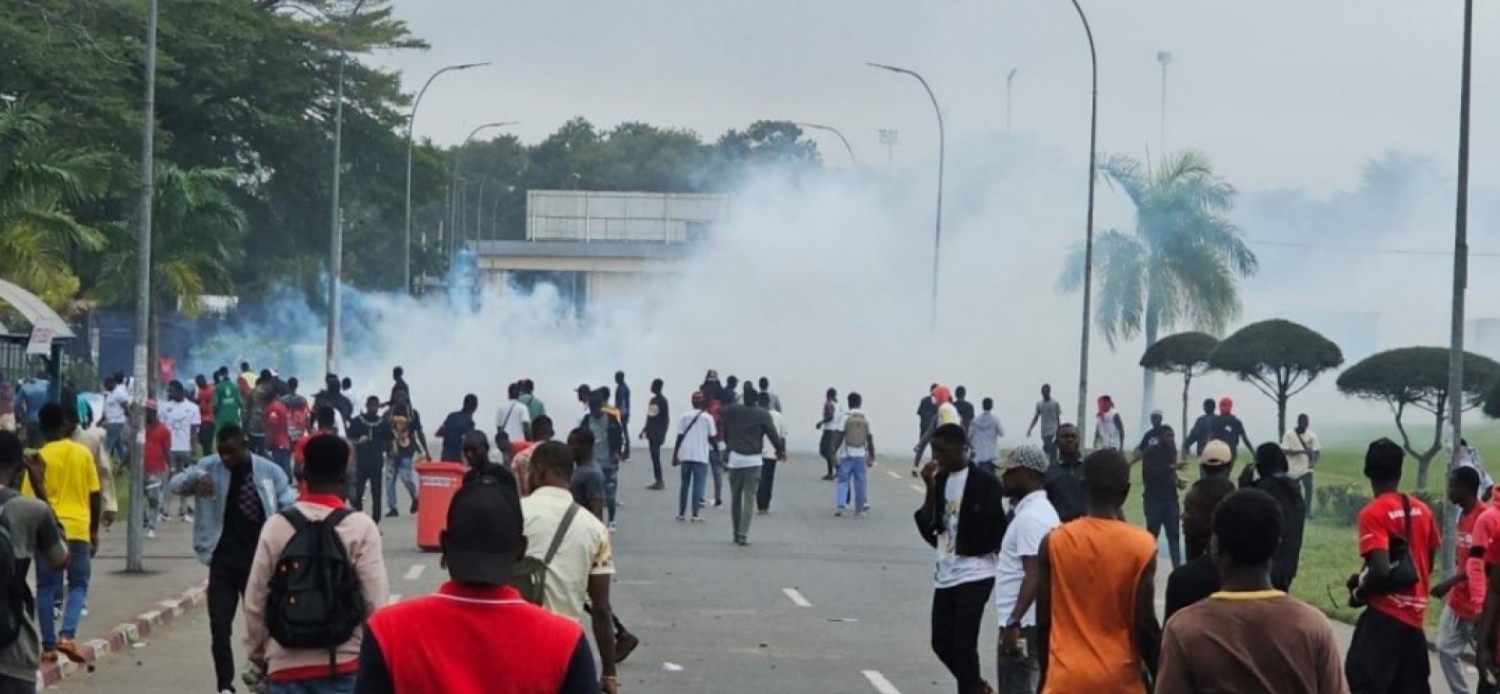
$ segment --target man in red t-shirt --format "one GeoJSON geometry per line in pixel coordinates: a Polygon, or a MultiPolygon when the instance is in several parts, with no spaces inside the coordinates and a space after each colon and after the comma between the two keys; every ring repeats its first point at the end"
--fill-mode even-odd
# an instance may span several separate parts
{"type": "Polygon", "coordinates": [[[1477,469],[1459,466],[1449,472],[1447,484],[1447,500],[1461,510],[1456,529],[1455,571],[1452,576],[1432,587],[1431,597],[1447,600],[1440,622],[1436,646],[1442,671],[1452,693],[1465,694],[1469,691],[1465,676],[1465,663],[1461,660],[1464,649],[1476,643],[1476,631],[1483,602],[1486,577],[1483,558],[1484,546],[1475,544],[1475,527],[1488,506],[1479,500],[1481,481],[1477,469]]]}
{"type": "Polygon", "coordinates": [[[144,491],[147,502],[145,517],[145,524],[148,538],[155,538],[156,523],[161,515],[162,493],[168,473],[168,462],[171,456],[172,436],[170,428],[159,420],[157,400],[151,399],[146,402],[145,417],[143,471],[145,479],[144,491]]]}
{"type": "Polygon", "coordinates": [[[203,374],[199,374],[195,377],[196,393],[195,398],[200,411],[200,425],[198,435],[199,450],[198,455],[205,457],[214,453],[216,448],[214,438],[216,428],[214,427],[215,418],[213,406],[214,396],[214,388],[203,374]]]}
{"type": "Polygon", "coordinates": [[[1359,550],[1365,562],[1362,571],[1348,579],[1351,607],[1368,606],[1359,618],[1346,656],[1345,671],[1352,692],[1397,692],[1419,694],[1430,692],[1430,671],[1423,623],[1429,595],[1428,581],[1435,553],[1441,542],[1431,510],[1420,500],[1398,491],[1405,451],[1387,438],[1372,442],[1366,452],[1364,474],[1369,479],[1374,498],[1358,515],[1359,550]],[[1403,575],[1409,577],[1411,569],[1415,569],[1415,582],[1401,581],[1403,575]]]}
{"type": "Polygon", "coordinates": [[[292,472],[291,458],[292,448],[289,413],[286,405],[280,398],[270,397],[267,402],[264,417],[266,436],[266,444],[273,461],[283,468],[290,480],[292,472]]]}

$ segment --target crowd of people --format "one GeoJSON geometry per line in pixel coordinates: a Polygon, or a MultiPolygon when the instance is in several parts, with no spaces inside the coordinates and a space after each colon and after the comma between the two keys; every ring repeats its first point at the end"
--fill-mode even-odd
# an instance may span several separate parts
{"type": "MultiPolygon", "coordinates": [[[[606,387],[578,386],[576,410],[545,407],[529,378],[508,385],[489,432],[479,424],[479,396],[468,394],[433,433],[441,445],[434,456],[402,368],[394,368],[389,396],[356,397],[349,379],[328,375],[320,392],[305,398],[298,380],[242,364],[184,384],[172,379],[144,408],[145,525],[149,536],[172,514],[193,525],[193,549],[208,571],[207,607],[217,691],[330,692],[489,691],[502,680],[522,692],[619,692],[618,666],[640,645],[610,605],[615,566],[611,536],[620,523],[620,467],[642,439],[652,461],[650,491],[666,489],[663,460],[680,470],[676,520],[703,523],[705,508],[723,506],[723,477],[729,480],[731,541],[748,547],[753,517],[770,512],[778,463],[787,458],[788,426],[767,378],[741,383],[710,370],[674,418],[662,379],[653,380],[638,433],[631,430],[632,392],[622,371],[606,387]],[[466,470],[439,544],[450,579],[433,595],[389,606],[380,520],[400,514],[398,481],[419,510],[413,467],[422,459],[461,462],[466,470]],[[238,614],[245,618],[247,665],[236,667],[232,635],[238,614]]],[[[1279,441],[1253,444],[1230,399],[1210,400],[1182,442],[1157,411],[1136,446],[1129,446],[1123,416],[1109,396],[1098,398],[1091,451],[1045,385],[1025,435],[1041,441],[1001,449],[1004,428],[989,397],[971,403],[966,388],[933,384],[919,403],[912,472],[926,490],[913,521],[935,555],[930,647],[964,694],[1106,691],[1425,692],[1430,675],[1423,626],[1428,599],[1445,600],[1436,652],[1451,692],[1468,692],[1462,658],[1469,650],[1480,667],[1479,692],[1492,691],[1500,597],[1500,508],[1489,502],[1492,484],[1473,454],[1448,474],[1447,498],[1458,512],[1456,562],[1448,579],[1428,585],[1439,541],[1437,516],[1421,499],[1399,492],[1404,450],[1384,438],[1369,444],[1364,467],[1374,498],[1359,514],[1358,570],[1347,581],[1347,603],[1364,610],[1342,655],[1322,614],[1286,594],[1296,577],[1321,444],[1304,413],[1279,441]],[[994,684],[987,681],[977,645],[992,599],[999,631],[994,684]],[[1145,529],[1125,522],[1123,508],[1138,464],[1145,529]],[[1170,564],[1163,620],[1155,612],[1160,539],[1170,564]],[[1235,474],[1241,447],[1252,453],[1235,474]]],[[[112,461],[129,461],[129,385],[118,375],[105,379],[98,434],[91,409],[78,396],[21,404],[27,384],[12,391],[10,419],[0,421],[1,551],[15,555],[19,585],[0,562],[0,583],[28,602],[24,577],[36,563],[36,606],[0,620],[0,694],[35,687],[36,665],[63,657],[83,661],[76,643],[100,527],[116,520],[112,461]],[[33,454],[15,428],[41,445],[33,454]]],[[[863,517],[872,510],[866,471],[877,464],[875,432],[860,393],[829,389],[816,423],[834,515],[863,517]]]]}

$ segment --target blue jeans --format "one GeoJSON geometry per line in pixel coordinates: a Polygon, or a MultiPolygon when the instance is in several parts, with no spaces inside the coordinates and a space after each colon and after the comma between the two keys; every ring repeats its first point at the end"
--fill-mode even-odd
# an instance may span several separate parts
{"type": "Polygon", "coordinates": [[[680,465],[681,471],[681,481],[679,497],[679,517],[685,516],[690,493],[692,501],[692,514],[694,518],[698,517],[703,504],[703,497],[709,464],[701,462],[682,461],[680,465]]]}
{"type": "Polygon", "coordinates": [[[398,476],[415,504],[418,497],[413,475],[413,458],[409,455],[399,455],[393,457],[385,478],[385,492],[388,515],[397,515],[396,481],[398,476]]]}
{"type": "Polygon", "coordinates": [[[601,467],[605,481],[605,507],[608,522],[614,523],[616,515],[619,467],[615,464],[601,467]]]}
{"type": "Polygon", "coordinates": [[[71,540],[67,543],[71,558],[69,566],[62,571],[53,571],[40,562],[36,564],[38,617],[43,650],[54,650],[60,638],[71,639],[75,638],[84,607],[91,575],[91,543],[71,540]],[[62,629],[58,632],[51,606],[55,604],[63,590],[65,578],[67,587],[64,605],[62,629]]]}
{"type": "Polygon", "coordinates": [[[863,511],[868,507],[867,498],[867,466],[865,458],[856,458],[844,457],[839,460],[836,482],[835,500],[837,508],[844,509],[849,497],[851,481],[853,485],[855,507],[856,511],[863,511]]]}
{"type": "Polygon", "coordinates": [[[124,436],[124,424],[114,424],[106,423],[104,426],[106,435],[105,442],[106,450],[117,464],[122,464],[126,459],[126,444],[124,436]]]}
{"type": "Polygon", "coordinates": [[[268,694],[352,694],[355,690],[356,675],[351,673],[338,676],[288,682],[269,682],[268,694]]]}

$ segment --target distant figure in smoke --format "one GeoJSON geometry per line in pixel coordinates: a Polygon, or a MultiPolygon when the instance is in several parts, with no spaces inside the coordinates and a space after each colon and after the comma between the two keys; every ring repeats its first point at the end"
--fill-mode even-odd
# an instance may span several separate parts
{"type": "Polygon", "coordinates": [[[769,389],[770,383],[767,377],[762,376],[758,381],[760,392],[764,393],[769,397],[771,409],[778,413],[783,411],[781,402],[778,395],[769,389]]]}
{"type": "Polygon", "coordinates": [[[726,406],[740,403],[740,396],[738,392],[739,380],[736,376],[731,375],[727,379],[721,393],[721,403],[726,406]]]}
{"type": "Polygon", "coordinates": [[[310,424],[311,410],[308,400],[299,393],[300,381],[294,377],[286,381],[287,393],[281,398],[287,409],[289,437],[294,441],[299,440],[307,430],[310,424]]]}
{"type": "Polygon", "coordinates": [[[196,390],[194,394],[194,399],[198,406],[199,412],[200,425],[197,429],[197,441],[199,448],[199,457],[210,455],[214,448],[215,419],[214,414],[214,388],[203,374],[198,374],[195,378],[196,390]]]}
{"type": "MultiPolygon", "coordinates": [[[[354,445],[355,459],[355,471],[350,501],[355,510],[364,511],[363,499],[365,490],[368,485],[372,501],[368,513],[378,523],[381,517],[382,499],[382,475],[385,457],[390,445],[390,432],[383,425],[383,420],[379,412],[379,398],[371,395],[366,399],[364,411],[351,422],[348,431],[350,442],[354,445]]],[[[332,409],[319,410],[320,417],[326,413],[327,425],[332,426],[335,415],[332,409]]]]}
{"type": "MultiPolygon", "coordinates": [[[[214,420],[217,429],[222,429],[228,426],[233,426],[238,429],[242,419],[242,411],[244,400],[241,392],[234,381],[230,379],[227,367],[221,367],[215,374],[215,385],[213,401],[214,420]]],[[[211,454],[211,451],[205,451],[205,455],[211,454]]]]}
{"type": "Polygon", "coordinates": [[[670,424],[670,416],[668,400],[663,394],[664,381],[658,378],[651,382],[651,398],[648,404],[646,423],[640,433],[639,438],[647,440],[653,467],[654,483],[648,486],[647,490],[661,490],[665,489],[661,463],[661,452],[670,424]]]}
{"type": "Polygon", "coordinates": [[[1050,384],[1044,384],[1041,389],[1042,399],[1037,402],[1033,419],[1027,430],[1028,439],[1040,423],[1044,451],[1053,462],[1057,462],[1057,432],[1061,422],[1061,407],[1059,403],[1052,399],[1052,389],[1050,384]]]}
{"type": "Polygon", "coordinates": [[[405,391],[410,398],[410,391],[409,386],[404,378],[404,369],[400,365],[393,368],[392,374],[393,384],[391,394],[391,400],[394,400],[396,391],[405,391]]]}
{"type": "Polygon", "coordinates": [[[608,398],[608,390],[601,388],[593,393],[588,400],[589,413],[580,426],[591,432],[595,441],[592,451],[592,460],[604,475],[605,511],[609,528],[614,531],[616,524],[619,465],[624,436],[619,420],[604,410],[608,398]]]}
{"type": "Polygon", "coordinates": [[[396,481],[400,479],[412,500],[410,512],[415,515],[418,510],[417,490],[413,477],[414,460],[419,456],[425,458],[428,448],[419,413],[407,402],[407,394],[403,391],[397,394],[384,418],[383,426],[390,430],[392,438],[391,461],[385,480],[385,491],[387,498],[387,516],[398,517],[397,504],[396,481]]]}
{"type": "Polygon", "coordinates": [[[1095,450],[1111,449],[1122,450],[1124,439],[1124,428],[1123,419],[1116,408],[1111,396],[1103,395],[1097,399],[1098,411],[1096,417],[1096,423],[1094,443],[1095,450]]]}
{"type": "Polygon", "coordinates": [[[531,419],[534,423],[540,418],[546,416],[547,412],[544,403],[536,397],[534,393],[535,387],[534,383],[530,378],[520,381],[520,388],[521,392],[520,401],[528,407],[528,411],[531,419]]]}
{"type": "Polygon", "coordinates": [[[615,375],[615,409],[620,420],[623,434],[623,449],[621,453],[623,460],[629,460],[631,451],[631,440],[629,434],[629,428],[631,409],[631,391],[625,380],[625,372],[617,371],[615,375]]]}
{"type": "MultiPolygon", "coordinates": [[[[919,420],[919,441],[927,437],[934,427],[933,422],[938,412],[938,404],[935,398],[935,393],[940,384],[934,383],[930,385],[928,395],[923,397],[919,402],[917,413],[919,420]]],[[[923,450],[919,449],[916,453],[912,471],[913,477],[917,476],[917,470],[923,456],[923,450]]]]}
{"type": "MultiPolygon", "coordinates": [[[[774,446],[767,442],[762,449],[762,472],[758,482],[756,497],[758,514],[764,515],[768,513],[772,497],[778,460],[777,452],[774,446]]],[[[757,394],[757,406],[769,413],[776,433],[785,443],[788,433],[782,413],[773,410],[770,394],[763,391],[757,394]]],[[[747,382],[746,387],[751,387],[747,382]]]]}
{"type": "Polygon", "coordinates": [[[1231,452],[1231,462],[1237,459],[1239,447],[1242,443],[1249,449],[1254,449],[1254,445],[1249,438],[1240,419],[1233,414],[1234,401],[1228,397],[1224,397],[1219,402],[1219,414],[1215,420],[1215,429],[1213,437],[1224,442],[1230,446],[1231,452]]]}
{"type": "MultiPolygon", "coordinates": [[[[724,441],[728,455],[726,464],[730,474],[732,522],[734,542],[741,546],[748,546],[748,535],[753,517],[752,506],[755,502],[763,466],[762,456],[768,445],[778,460],[785,459],[785,442],[778,433],[769,411],[752,404],[736,404],[724,409],[724,441]]],[[[756,403],[759,397],[752,384],[745,384],[743,403],[756,403]]]]}
{"type": "Polygon", "coordinates": [[[930,423],[930,428],[922,436],[914,450],[916,456],[914,460],[913,475],[917,475],[922,456],[937,428],[947,424],[959,425],[962,429],[962,420],[958,409],[952,400],[952,394],[946,386],[936,385],[932,392],[933,399],[937,406],[935,414],[930,423]]]}
{"type": "Polygon", "coordinates": [[[967,390],[965,386],[959,385],[954,392],[955,399],[953,403],[959,414],[961,426],[968,432],[976,415],[973,403],[966,400],[967,390]]]}
{"type": "Polygon", "coordinates": [[[341,429],[347,429],[348,423],[353,417],[353,403],[346,394],[342,392],[342,387],[337,375],[330,374],[326,377],[324,390],[315,395],[313,406],[314,410],[325,406],[333,408],[339,416],[339,425],[341,429]]]}
{"type": "Polygon", "coordinates": [[[437,431],[437,436],[442,439],[441,460],[449,462],[460,461],[463,457],[465,436],[476,429],[474,417],[478,407],[477,395],[466,393],[460,410],[449,413],[437,431]]]}
{"type": "MultiPolygon", "coordinates": [[[[351,379],[347,376],[342,378],[340,385],[340,391],[348,400],[351,404],[359,400],[358,393],[354,390],[351,379]]],[[[410,394],[408,390],[408,403],[410,400],[410,394]]],[[[350,416],[353,416],[351,411],[350,416]]]]}
{"type": "Polygon", "coordinates": [[[826,392],[825,400],[822,410],[822,417],[814,427],[822,432],[820,444],[820,455],[824,458],[826,466],[826,474],[821,479],[825,481],[830,481],[835,479],[834,473],[836,465],[835,446],[839,431],[835,429],[839,413],[838,396],[836,389],[830,387],[826,392]]]}
{"type": "MultiPolygon", "coordinates": [[[[713,418],[718,433],[723,431],[722,409],[727,402],[723,387],[720,383],[717,371],[709,369],[703,387],[699,390],[706,398],[708,414],[713,418]]],[[[723,452],[715,442],[710,451],[709,467],[712,474],[714,490],[714,508],[722,507],[722,467],[724,463],[723,452]]],[[[699,506],[703,505],[703,499],[698,496],[699,506]]]]}
{"type": "Polygon", "coordinates": [[[531,440],[531,418],[529,408],[519,400],[520,396],[520,383],[514,383],[507,387],[507,400],[497,409],[495,417],[497,437],[497,442],[502,434],[507,441],[519,443],[531,440]]]}
{"type": "Polygon", "coordinates": [[[580,384],[576,390],[577,401],[582,409],[580,417],[587,417],[589,413],[589,400],[594,390],[588,384],[580,384]]]}
{"type": "Polygon", "coordinates": [[[1215,402],[1212,398],[1204,399],[1202,404],[1203,414],[1196,419],[1183,443],[1183,451],[1185,455],[1191,451],[1195,457],[1201,458],[1207,443],[1215,438],[1216,425],[1215,402]]]}

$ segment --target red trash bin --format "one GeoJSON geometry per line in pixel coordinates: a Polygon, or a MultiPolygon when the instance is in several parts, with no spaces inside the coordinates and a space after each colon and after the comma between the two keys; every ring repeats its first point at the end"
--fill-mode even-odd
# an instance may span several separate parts
{"type": "Polygon", "coordinates": [[[416,465],[415,470],[418,476],[419,500],[419,511],[417,519],[417,543],[419,548],[425,551],[437,551],[441,550],[440,537],[446,526],[446,518],[452,499],[461,485],[466,468],[463,464],[451,462],[424,462],[416,465]]]}

